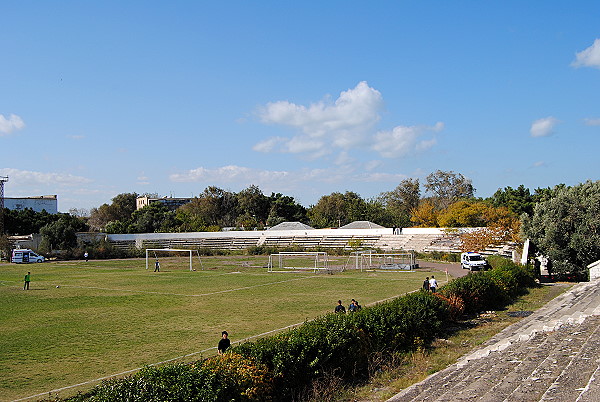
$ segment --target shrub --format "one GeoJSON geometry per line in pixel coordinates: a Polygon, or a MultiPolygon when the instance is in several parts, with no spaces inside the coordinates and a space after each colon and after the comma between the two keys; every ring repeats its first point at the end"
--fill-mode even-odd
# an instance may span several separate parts
{"type": "Polygon", "coordinates": [[[447,298],[456,297],[462,299],[465,303],[465,313],[476,313],[485,310],[490,310],[502,308],[507,304],[510,299],[508,293],[494,281],[491,275],[491,271],[472,273],[468,275],[454,280],[441,288],[440,293],[447,298]]]}
{"type": "Polygon", "coordinates": [[[170,364],[158,367],[146,367],[136,374],[125,378],[105,381],[88,392],[69,399],[73,401],[113,401],[117,400],[144,401],[224,401],[228,400],[245,401],[263,401],[271,395],[271,381],[266,367],[256,364],[250,359],[237,354],[227,353],[227,354],[191,364],[170,364]]]}

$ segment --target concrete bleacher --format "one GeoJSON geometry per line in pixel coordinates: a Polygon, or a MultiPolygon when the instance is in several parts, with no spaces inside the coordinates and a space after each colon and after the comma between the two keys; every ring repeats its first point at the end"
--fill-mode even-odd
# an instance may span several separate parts
{"type": "MultiPolygon", "coordinates": [[[[307,249],[322,248],[351,249],[359,245],[363,248],[376,248],[386,251],[402,251],[460,253],[460,234],[476,228],[455,229],[451,231],[441,228],[412,228],[394,229],[390,228],[334,229],[313,229],[306,226],[302,226],[297,229],[287,230],[208,232],[178,233],[114,234],[105,235],[107,240],[120,249],[143,248],[210,248],[236,250],[242,250],[253,246],[284,247],[299,246],[307,249]]],[[[483,254],[500,254],[509,257],[515,245],[507,244],[485,250],[483,254]]]]}

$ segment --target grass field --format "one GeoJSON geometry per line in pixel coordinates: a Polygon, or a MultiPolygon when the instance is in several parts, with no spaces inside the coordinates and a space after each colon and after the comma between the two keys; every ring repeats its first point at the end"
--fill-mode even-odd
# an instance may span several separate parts
{"type": "MultiPolygon", "coordinates": [[[[196,360],[203,356],[213,355],[222,330],[227,330],[233,342],[306,321],[333,310],[338,298],[348,305],[351,298],[356,298],[363,306],[419,288],[426,272],[376,272],[349,270],[333,274],[306,272],[266,272],[268,257],[230,256],[226,257],[203,257],[201,268],[190,272],[186,261],[169,264],[161,262],[161,272],[146,271],[144,259],[97,261],[52,262],[26,265],[0,264],[0,400],[13,400],[88,381],[192,354],[180,360],[196,360]],[[30,291],[24,291],[22,281],[26,271],[31,271],[30,291]]],[[[89,383],[77,389],[70,389],[59,394],[63,396],[92,387],[96,383],[89,383]]],[[[330,258],[330,265],[344,265],[347,257],[330,258]]]]}

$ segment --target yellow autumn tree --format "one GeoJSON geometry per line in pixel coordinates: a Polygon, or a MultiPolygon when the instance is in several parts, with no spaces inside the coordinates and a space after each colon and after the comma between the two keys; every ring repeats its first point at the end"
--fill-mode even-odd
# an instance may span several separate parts
{"type": "Polygon", "coordinates": [[[435,208],[432,202],[428,200],[425,200],[420,203],[418,207],[414,208],[411,212],[411,222],[413,222],[415,227],[437,227],[438,225],[437,221],[438,213],[435,208]]]}

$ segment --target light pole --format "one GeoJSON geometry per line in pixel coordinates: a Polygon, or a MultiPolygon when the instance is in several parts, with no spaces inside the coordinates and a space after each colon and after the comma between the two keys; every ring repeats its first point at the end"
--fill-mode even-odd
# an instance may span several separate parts
{"type": "Polygon", "coordinates": [[[0,235],[4,235],[4,183],[8,181],[8,176],[0,176],[0,235]]]}

